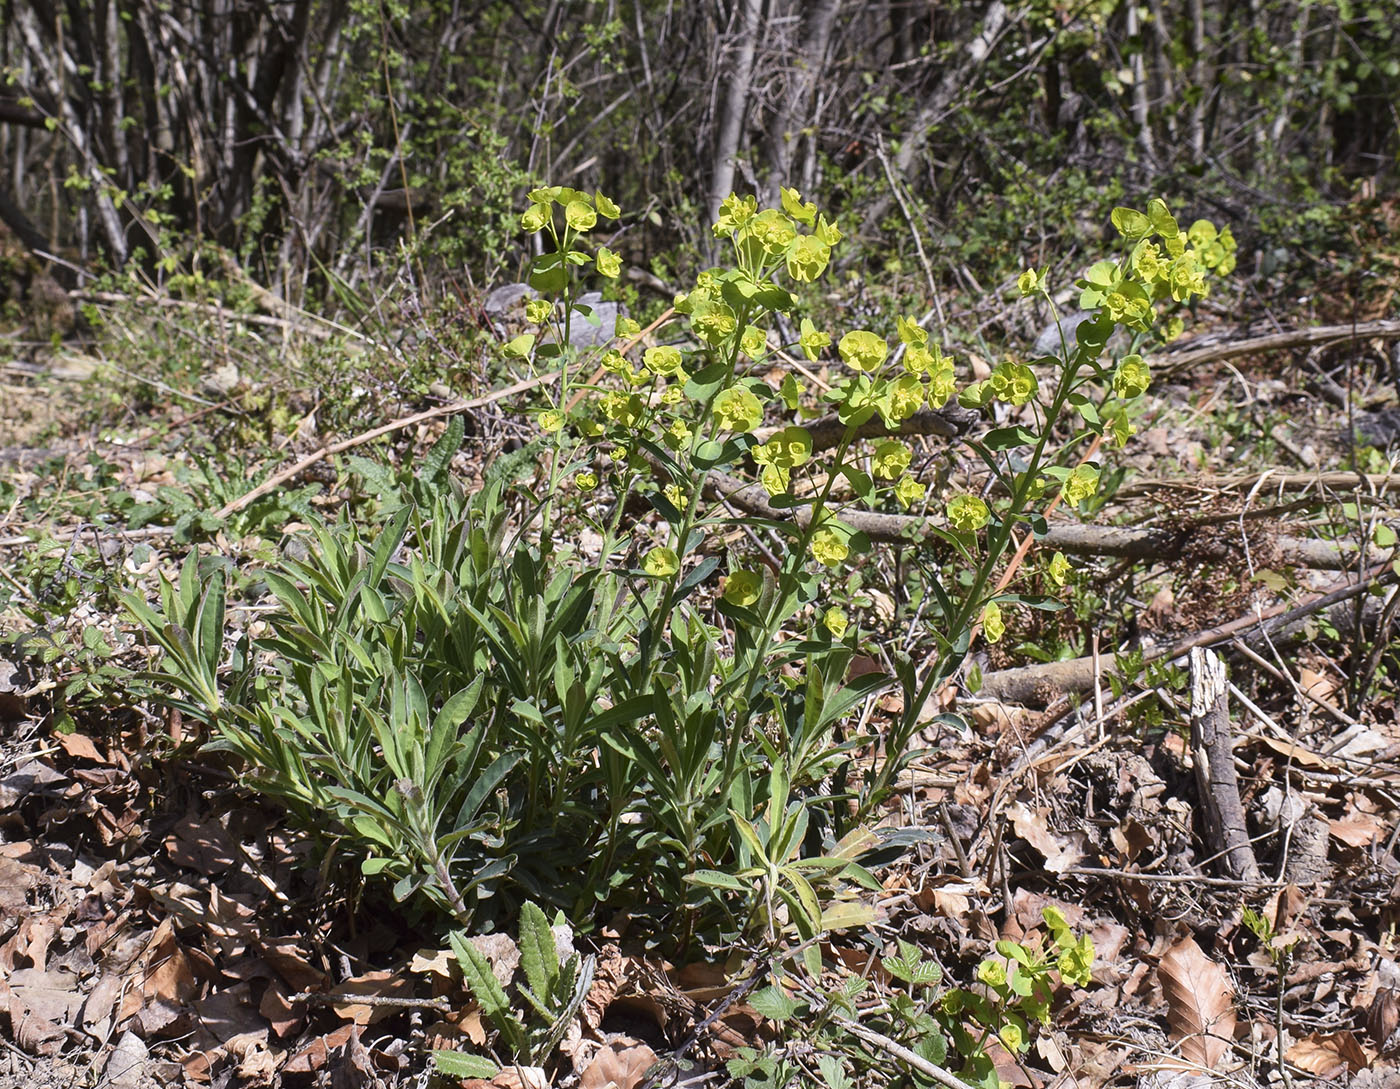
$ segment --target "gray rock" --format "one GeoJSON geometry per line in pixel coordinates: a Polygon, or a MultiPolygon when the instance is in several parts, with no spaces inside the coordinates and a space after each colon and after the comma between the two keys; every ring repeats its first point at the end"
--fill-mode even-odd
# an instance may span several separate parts
{"type": "Polygon", "coordinates": [[[1047,324],[1037,336],[1033,346],[1034,357],[1038,358],[1049,356],[1059,356],[1062,350],[1061,333],[1062,328],[1065,343],[1073,348],[1075,344],[1075,333],[1079,325],[1093,317],[1093,312],[1085,310],[1079,310],[1061,318],[1059,327],[1054,321],[1047,324]]]}
{"type": "MultiPolygon", "coordinates": [[[[620,303],[603,301],[601,292],[582,293],[575,301],[575,311],[570,323],[569,342],[575,350],[584,351],[608,344],[615,336],[618,318],[628,314],[626,307],[620,303]]],[[[539,297],[539,293],[525,283],[514,283],[501,286],[490,292],[483,304],[483,309],[492,322],[496,333],[503,339],[520,330],[519,324],[513,329],[506,328],[510,323],[523,323],[525,302],[539,297]]],[[[548,344],[553,338],[547,334],[541,339],[548,344]]]]}
{"type": "Polygon", "coordinates": [[[595,292],[580,297],[576,305],[569,332],[569,342],[574,349],[583,350],[605,345],[614,338],[619,317],[628,315],[625,306],[616,302],[602,302],[595,292]],[[591,310],[591,316],[600,323],[596,327],[581,307],[591,310]]]}
{"type": "Polygon", "coordinates": [[[525,283],[511,283],[493,289],[487,296],[483,304],[483,309],[487,315],[494,319],[500,319],[515,316],[517,312],[523,314],[525,302],[538,297],[538,292],[525,283]]]}

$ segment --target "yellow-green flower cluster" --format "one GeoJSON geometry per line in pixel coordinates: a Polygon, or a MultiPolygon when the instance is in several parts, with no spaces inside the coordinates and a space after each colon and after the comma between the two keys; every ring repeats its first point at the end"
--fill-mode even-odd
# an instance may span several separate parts
{"type": "MultiPolygon", "coordinates": [[[[620,209],[613,201],[601,193],[591,194],[564,186],[539,187],[528,194],[530,204],[520,217],[520,227],[531,234],[546,229],[557,238],[554,211],[556,205],[561,206],[567,235],[576,236],[586,234],[596,226],[600,217],[615,221],[620,215],[620,209]]],[[[592,259],[597,271],[606,277],[613,278],[619,275],[621,266],[620,256],[601,245],[592,259]]],[[[577,257],[586,263],[587,257],[580,253],[577,257]]]]}
{"type": "Polygon", "coordinates": [[[1112,388],[1115,395],[1129,401],[1145,393],[1151,382],[1150,372],[1140,355],[1130,354],[1122,359],[1114,374],[1112,388]]]}
{"type": "Polygon", "coordinates": [[[664,546],[651,549],[643,559],[642,568],[648,575],[661,578],[669,577],[677,573],[680,567],[679,558],[673,549],[664,546]]]}
{"type": "Polygon", "coordinates": [[[993,371],[988,380],[988,385],[997,399],[1016,406],[1028,403],[1038,393],[1038,382],[1034,373],[1027,365],[1005,362],[998,365],[993,371]]]}
{"type": "Polygon", "coordinates": [[[830,345],[831,339],[829,334],[818,329],[810,318],[804,317],[801,322],[799,344],[806,358],[810,361],[818,360],[822,349],[830,345]]]}
{"type": "Polygon", "coordinates": [[[960,494],[949,499],[946,504],[946,511],[949,522],[957,530],[964,532],[976,532],[990,521],[990,510],[981,498],[968,494],[960,494]]]}
{"type": "Polygon", "coordinates": [[[1061,491],[1062,498],[1067,505],[1076,506],[1093,496],[1098,489],[1099,473],[1097,469],[1088,465],[1081,465],[1073,470],[1065,479],[1061,491]]]}
{"type": "Polygon", "coordinates": [[[784,187],[781,191],[782,210],[770,209],[758,212],[756,197],[732,195],[722,202],[719,217],[713,228],[715,237],[731,237],[740,255],[754,266],[769,266],[781,260],[791,280],[807,284],[820,277],[829,263],[832,249],[843,236],[836,224],[817,212],[815,204],[803,201],[796,190],[784,187]]]}
{"type": "Polygon", "coordinates": [[[817,530],[811,539],[810,549],[814,558],[827,567],[835,567],[849,555],[849,547],[844,536],[834,529],[824,527],[817,530]]]}
{"type": "Polygon", "coordinates": [[[993,602],[986,605],[982,611],[981,620],[984,635],[989,643],[997,643],[1005,633],[1006,626],[999,604],[993,602]]]}
{"type": "Polygon", "coordinates": [[[719,393],[714,400],[713,413],[722,428],[741,433],[748,433],[757,428],[762,421],[763,411],[762,405],[756,396],[748,389],[742,386],[734,386],[719,393]]]}
{"type": "Polygon", "coordinates": [[[905,443],[895,440],[888,440],[877,443],[871,461],[872,470],[875,477],[891,481],[898,479],[908,467],[912,459],[912,452],[905,443]]]}
{"type": "Polygon", "coordinates": [[[1206,296],[1210,290],[1205,274],[1228,275],[1236,265],[1236,243],[1228,227],[1219,231],[1211,221],[1200,219],[1183,232],[1163,201],[1155,198],[1148,203],[1146,212],[1120,206],[1112,212],[1112,222],[1124,239],[1135,245],[1125,262],[1102,261],[1090,268],[1081,284],[1080,306],[1087,309],[1103,306],[1115,322],[1146,333],[1156,319],[1155,305],[1169,297],[1179,303],[1206,296]]]}
{"type": "Polygon", "coordinates": [[[753,448],[752,455],[755,461],[761,467],[760,480],[770,495],[776,495],[788,490],[791,470],[806,463],[811,458],[812,442],[810,432],[800,426],[790,426],[784,428],[772,436],[764,443],[753,448]]]}
{"type": "Polygon", "coordinates": [[[680,350],[671,346],[658,346],[647,349],[643,355],[644,366],[651,374],[663,377],[671,377],[676,376],[684,378],[683,361],[680,350]]]}

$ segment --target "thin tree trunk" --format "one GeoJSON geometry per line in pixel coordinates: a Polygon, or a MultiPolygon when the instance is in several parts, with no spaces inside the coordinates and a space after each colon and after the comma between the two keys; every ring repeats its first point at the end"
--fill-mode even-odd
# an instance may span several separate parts
{"type": "Polygon", "coordinates": [[[818,76],[825,64],[833,24],[841,5],[841,0],[807,0],[800,41],[792,57],[786,91],[782,96],[769,128],[770,171],[768,201],[776,207],[781,186],[793,184],[794,160],[799,143],[811,147],[815,141],[813,129],[813,98],[818,76]]]}
{"type": "Polygon", "coordinates": [[[1205,154],[1205,121],[1207,106],[1211,97],[1207,92],[1207,80],[1205,46],[1205,21],[1203,0],[1189,0],[1191,24],[1191,82],[1197,96],[1190,109],[1188,139],[1193,162],[1202,164],[1205,154]]]}
{"type": "Polygon", "coordinates": [[[762,0],[741,0],[739,24],[735,31],[737,46],[717,130],[711,173],[711,182],[706,207],[709,223],[718,219],[720,204],[733,190],[736,157],[740,143],[752,85],[753,66],[762,15],[762,0]]]}
{"type": "MultiPolygon", "coordinates": [[[[1142,52],[1140,48],[1133,56],[1130,65],[1132,84],[1132,118],[1137,131],[1138,141],[1149,163],[1155,161],[1155,151],[1150,119],[1148,92],[1142,52]]],[[[1129,39],[1140,36],[1140,26],[1137,4],[1132,0],[1127,4],[1126,33],[1129,39]]]]}
{"type": "Polygon", "coordinates": [[[35,24],[32,12],[27,6],[19,5],[16,22],[31,56],[56,102],[64,133],[78,155],[82,170],[93,187],[93,195],[104,235],[117,264],[124,263],[129,251],[120,217],[108,190],[109,183],[97,161],[90,137],[64,91],[58,72],[50,62],[50,55],[35,24]]]}
{"type": "MultiPolygon", "coordinates": [[[[898,178],[908,178],[934,127],[948,112],[960,95],[968,89],[974,75],[987,60],[997,40],[1007,27],[1008,11],[1002,0],[992,0],[973,36],[962,46],[962,63],[950,65],[919,111],[893,158],[898,178]]],[[[894,193],[888,193],[876,200],[864,216],[864,227],[868,229],[879,223],[894,202],[894,193]]]]}

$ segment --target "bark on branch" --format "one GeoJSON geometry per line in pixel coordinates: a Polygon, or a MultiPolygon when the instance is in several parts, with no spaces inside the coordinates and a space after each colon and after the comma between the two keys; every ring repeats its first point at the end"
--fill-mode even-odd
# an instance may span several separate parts
{"type": "Polygon", "coordinates": [[[1385,339],[1400,339],[1400,320],[1380,320],[1351,324],[1322,326],[1290,330],[1259,336],[1215,341],[1215,333],[1178,343],[1167,349],[1153,353],[1152,362],[1158,374],[1176,374],[1201,364],[1226,360],[1240,356],[1303,347],[1312,347],[1354,339],[1378,338],[1385,339]]]}

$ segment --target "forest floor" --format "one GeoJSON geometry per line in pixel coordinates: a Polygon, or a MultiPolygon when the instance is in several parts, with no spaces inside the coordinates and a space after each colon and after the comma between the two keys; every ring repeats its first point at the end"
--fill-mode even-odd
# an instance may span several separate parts
{"type": "MultiPolygon", "coordinates": [[[[1003,1051],[998,1075],[1014,1087],[1400,1085],[1400,854],[1400,726],[1397,722],[1393,545],[1399,475],[1383,451],[1395,437],[1390,336],[1376,335],[1168,367],[1121,462],[1129,470],[1098,521],[1182,531],[1167,550],[1090,561],[1078,603],[1055,623],[1035,618],[981,661],[983,686],[944,694],[971,728],[929,734],[884,823],[906,831],[902,854],[879,870],[878,923],[859,939],[832,936],[823,951],[888,989],[897,983],[879,962],[902,939],[964,981],[995,940],[1042,941],[1042,907],[1055,904],[1096,949],[1092,983],[1059,996],[1052,1022],[1018,1061],[1003,1051]],[[1214,646],[1230,670],[1223,748],[1192,744],[1192,643],[1214,646]],[[1059,659],[1077,631],[1086,660],[1036,674],[1034,655],[1059,659]],[[1211,779],[1234,781],[1234,804],[1212,822],[1211,779]],[[1174,653],[1135,670],[1114,656],[1130,647],[1174,653]]],[[[144,579],[182,553],[165,526],[126,531],[97,517],[105,496],[176,489],[192,412],[177,406],[115,445],[73,426],[101,396],[78,344],[17,350],[4,375],[0,471],[9,514],[0,520],[0,578],[11,588],[9,626],[25,637],[0,654],[0,1087],[425,1085],[430,1051],[485,1032],[438,938],[316,867],[309,841],[249,793],[179,713],[111,702],[136,652],[114,652],[123,620],[88,584],[115,567],[144,579]]],[[[756,961],[727,949],[683,965],[647,956],[612,928],[573,939],[598,957],[598,972],[555,1084],[636,1089],[659,1056],[682,1064],[670,1084],[716,1083],[736,1050],[776,1036],[735,987],[756,961]]],[[[465,478],[514,425],[509,402],[490,406],[457,460],[465,478]]],[[[1261,335],[1217,320],[1182,351],[1261,335]]],[[[544,1071],[528,1067],[498,1075],[493,1085],[544,1086],[544,1071]]],[[[400,435],[401,457],[430,443],[440,420],[400,435]]],[[[855,1041],[899,1069],[897,1040],[855,1041]]],[[[216,532],[213,547],[252,555],[260,545],[216,532]]],[[[288,464],[317,441],[301,436],[276,455],[288,464]]]]}

